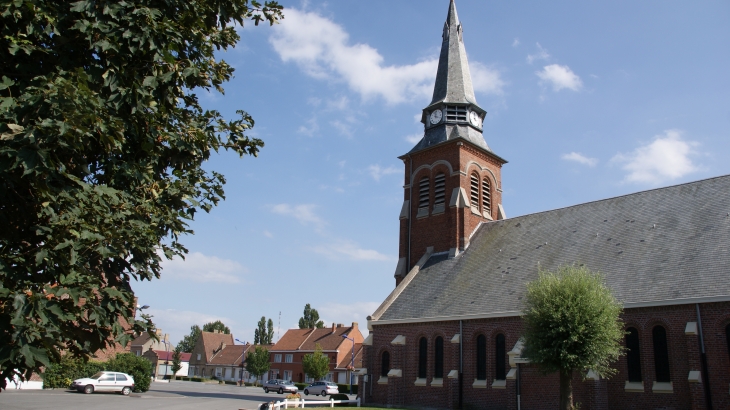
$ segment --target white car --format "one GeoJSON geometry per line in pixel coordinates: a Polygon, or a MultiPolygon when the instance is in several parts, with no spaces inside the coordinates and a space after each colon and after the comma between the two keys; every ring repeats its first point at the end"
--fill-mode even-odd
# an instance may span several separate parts
{"type": "Polygon", "coordinates": [[[314,395],[320,395],[325,396],[329,394],[335,394],[339,393],[338,387],[336,383],[324,381],[318,381],[314,382],[304,389],[305,395],[313,394],[314,395]]]}
{"type": "Polygon", "coordinates": [[[90,394],[95,391],[102,392],[119,392],[123,395],[129,395],[134,388],[134,381],[133,377],[127,374],[118,372],[102,371],[90,377],[78,379],[73,381],[69,388],[73,390],[90,394]]]}

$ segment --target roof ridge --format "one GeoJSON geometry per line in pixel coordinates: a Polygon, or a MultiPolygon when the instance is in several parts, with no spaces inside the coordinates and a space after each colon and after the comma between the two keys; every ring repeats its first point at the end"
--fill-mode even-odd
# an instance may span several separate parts
{"type": "Polygon", "coordinates": [[[313,333],[314,335],[314,332],[315,328],[310,328],[312,329],[307,329],[309,330],[309,334],[307,336],[302,342],[295,350],[300,350],[304,343],[306,343],[306,342],[313,333]]]}

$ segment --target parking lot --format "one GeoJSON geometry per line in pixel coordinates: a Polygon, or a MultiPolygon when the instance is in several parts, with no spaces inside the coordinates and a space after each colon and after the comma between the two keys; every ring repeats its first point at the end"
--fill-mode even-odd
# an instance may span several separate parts
{"type": "Polygon", "coordinates": [[[143,409],[212,410],[257,409],[262,402],[281,400],[286,396],[273,393],[266,394],[260,387],[242,387],[226,385],[176,381],[171,383],[153,382],[148,393],[133,393],[127,397],[111,393],[95,393],[90,395],[64,390],[7,390],[0,393],[0,410],[60,410],[95,409],[116,410],[143,409]]]}

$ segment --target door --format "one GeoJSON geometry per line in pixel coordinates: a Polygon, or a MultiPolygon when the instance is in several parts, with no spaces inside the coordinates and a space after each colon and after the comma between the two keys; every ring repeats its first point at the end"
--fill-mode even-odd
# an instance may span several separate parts
{"type": "Polygon", "coordinates": [[[94,390],[101,391],[113,391],[115,388],[115,374],[111,373],[112,374],[105,374],[101,376],[98,380],[97,386],[94,390]]]}

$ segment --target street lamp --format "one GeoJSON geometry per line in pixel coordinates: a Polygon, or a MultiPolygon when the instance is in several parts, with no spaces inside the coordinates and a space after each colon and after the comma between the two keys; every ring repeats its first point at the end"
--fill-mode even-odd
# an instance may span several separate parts
{"type": "MultiPolygon", "coordinates": [[[[347,334],[343,334],[342,336],[343,338],[351,341],[352,343],[351,364],[352,371],[354,371],[354,351],[355,343],[354,338],[350,338],[347,334]]],[[[350,387],[349,394],[351,395],[353,394],[352,389],[352,374],[349,374],[349,381],[350,387]]]]}
{"type": "MultiPolygon", "coordinates": [[[[243,371],[245,359],[245,348],[244,350],[241,365],[242,369],[240,371],[240,387],[242,387],[244,386],[243,377],[243,371]]],[[[244,345],[247,343],[238,339],[233,339],[236,341],[244,345]]]]}

